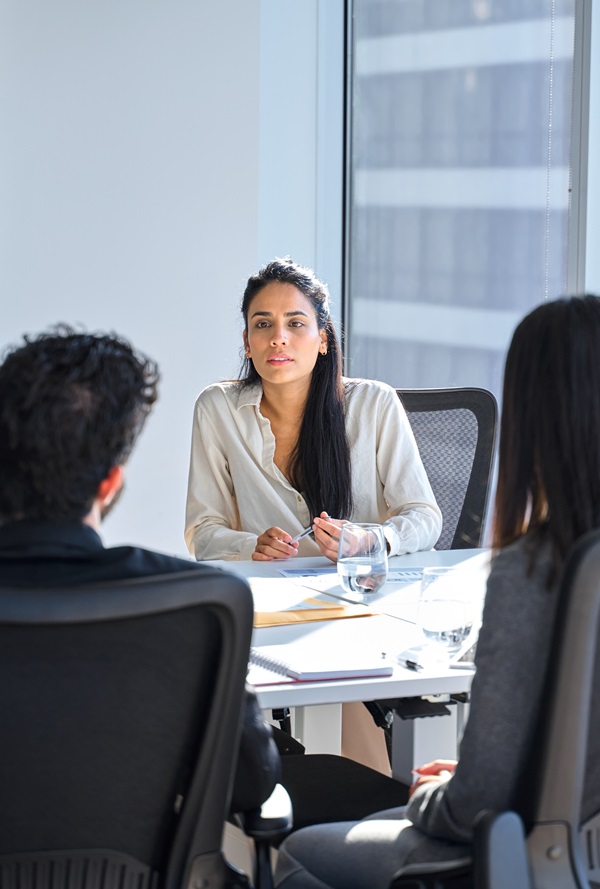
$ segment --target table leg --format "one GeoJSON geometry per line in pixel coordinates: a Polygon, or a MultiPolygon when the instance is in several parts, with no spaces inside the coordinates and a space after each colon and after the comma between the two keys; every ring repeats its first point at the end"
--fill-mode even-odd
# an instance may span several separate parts
{"type": "Polygon", "coordinates": [[[457,710],[457,706],[450,707],[450,715],[404,719],[394,715],[392,738],[392,773],[395,778],[409,784],[414,781],[413,768],[435,759],[457,759],[457,710]]]}
{"type": "Polygon", "coordinates": [[[305,746],[307,753],[316,753],[341,754],[342,705],[340,703],[305,707],[292,708],[293,735],[305,746]]]}

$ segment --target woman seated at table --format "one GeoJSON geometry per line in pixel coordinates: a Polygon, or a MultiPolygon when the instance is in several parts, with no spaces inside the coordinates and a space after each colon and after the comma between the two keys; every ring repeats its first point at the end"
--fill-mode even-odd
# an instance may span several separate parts
{"type": "MultiPolygon", "coordinates": [[[[543,684],[550,654],[554,617],[563,565],[569,548],[585,533],[600,526],[600,299],[594,295],[547,302],[530,313],[516,329],[506,360],[494,532],[495,556],[489,578],[482,626],[478,643],[469,719],[461,745],[459,763],[436,761],[420,768],[408,807],[380,812],[361,822],[320,825],[294,833],[280,848],[276,876],[277,889],[386,889],[395,871],[407,863],[460,858],[468,852],[474,819],[482,808],[501,811],[515,806],[542,699],[543,684]]],[[[600,807],[598,786],[590,788],[586,801],[594,812],[600,807]]]]}
{"type": "MultiPolygon", "coordinates": [[[[440,534],[442,520],[405,413],[395,390],[381,382],[342,378],[342,354],[331,317],[327,287],[309,270],[287,258],[273,260],[248,280],[242,301],[244,357],[241,380],[212,384],[200,394],[195,408],[187,504],[186,543],[196,559],[288,559],[294,556],[325,556],[336,562],[340,526],[347,520],[382,523],[390,556],[433,548],[440,534]],[[314,534],[295,543],[292,538],[311,525],[314,534]]],[[[384,735],[359,702],[343,705],[343,754],[389,775],[389,764],[384,735]]]]}
{"type": "Polygon", "coordinates": [[[288,259],[274,259],[248,280],[242,303],[245,356],[241,380],[214,384],[202,391],[196,403],[189,480],[185,537],[189,550],[198,559],[287,559],[295,555],[337,558],[339,527],[347,520],[383,523],[390,556],[433,548],[439,536],[442,520],[397,392],[381,382],[342,378],[340,347],[330,314],[328,289],[311,272],[288,259]],[[296,543],[292,538],[311,524],[314,534],[296,543]]]}

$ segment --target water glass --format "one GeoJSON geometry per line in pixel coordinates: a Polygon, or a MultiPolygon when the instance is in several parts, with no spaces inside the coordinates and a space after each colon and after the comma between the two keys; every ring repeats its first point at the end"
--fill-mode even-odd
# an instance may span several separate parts
{"type": "Polygon", "coordinates": [[[387,545],[382,526],[378,524],[356,523],[346,523],[341,528],[339,543],[337,567],[341,585],[346,592],[351,593],[372,594],[378,591],[387,579],[388,568],[387,545]]]}
{"type": "Polygon", "coordinates": [[[465,586],[465,575],[459,569],[447,568],[425,568],[422,577],[417,616],[417,624],[425,640],[430,643],[440,660],[446,660],[458,651],[471,631],[472,621],[470,602],[465,586]]]}

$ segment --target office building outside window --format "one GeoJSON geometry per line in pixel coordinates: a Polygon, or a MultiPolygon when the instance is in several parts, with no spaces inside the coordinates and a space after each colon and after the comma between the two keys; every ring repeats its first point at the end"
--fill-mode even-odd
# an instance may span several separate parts
{"type": "Polygon", "coordinates": [[[571,119],[573,98],[575,0],[354,0],[350,17],[349,164],[347,199],[346,326],[347,374],[381,379],[397,387],[483,386],[499,394],[505,351],[516,323],[533,306],[566,292],[571,182],[571,119]]]}

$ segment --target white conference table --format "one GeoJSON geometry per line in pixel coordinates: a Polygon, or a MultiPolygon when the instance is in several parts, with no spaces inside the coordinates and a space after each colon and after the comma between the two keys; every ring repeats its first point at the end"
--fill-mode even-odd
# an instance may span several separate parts
{"type": "MultiPolygon", "coordinates": [[[[293,731],[309,752],[339,753],[341,749],[341,705],[346,702],[447,695],[469,692],[473,670],[440,668],[417,672],[397,664],[391,676],[353,679],[286,683],[256,687],[260,705],[265,711],[284,706],[293,708],[293,731]]],[[[280,645],[284,661],[286,648],[302,646],[328,651],[341,648],[381,650],[394,659],[397,654],[420,639],[415,623],[419,581],[408,583],[386,583],[378,593],[369,595],[361,602],[376,614],[372,616],[291,624],[254,629],[253,646],[280,645]]],[[[393,738],[393,774],[410,783],[412,767],[437,756],[455,757],[457,733],[456,708],[452,708],[453,717],[432,717],[410,720],[394,719],[393,738]]],[[[229,570],[248,579],[255,592],[261,589],[261,579],[266,579],[269,586],[288,591],[294,583],[279,572],[289,569],[324,569],[327,573],[315,579],[307,578],[302,583],[316,583],[312,588],[338,604],[343,597],[353,608],[352,601],[337,584],[330,560],[316,557],[267,562],[247,561],[212,561],[213,565],[229,570]]],[[[390,571],[459,565],[474,596],[483,598],[489,562],[489,550],[449,550],[422,552],[389,559],[390,571]]],[[[311,595],[311,589],[302,585],[301,593],[311,595]]]]}

